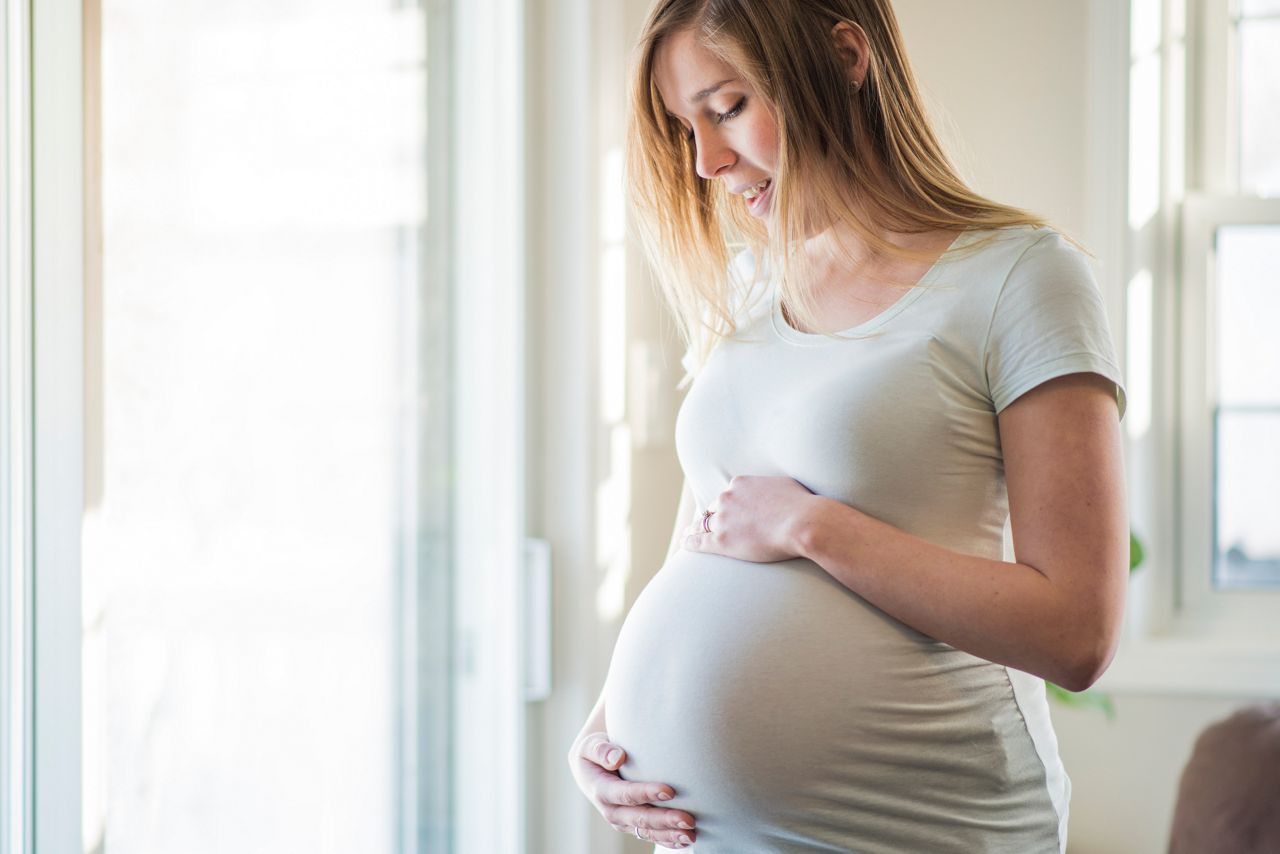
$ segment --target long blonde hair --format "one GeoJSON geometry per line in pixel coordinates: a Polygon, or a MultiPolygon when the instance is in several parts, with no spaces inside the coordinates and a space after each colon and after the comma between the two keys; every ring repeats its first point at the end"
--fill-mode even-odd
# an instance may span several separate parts
{"type": "MultiPolygon", "coordinates": [[[[733,304],[752,284],[732,280],[731,256],[744,245],[756,259],[767,258],[777,280],[784,309],[806,327],[820,328],[809,289],[811,263],[802,250],[805,222],[843,223],[874,252],[921,262],[927,253],[894,245],[880,236],[878,228],[904,233],[1049,225],[1034,213],[988,200],[966,187],[940,145],[926,115],[889,0],[656,0],[646,19],[633,56],[625,160],[626,184],[635,225],[686,346],[703,362],[719,339],[737,332],[733,304]],[[683,30],[740,74],[774,116],[780,139],[771,211],[777,225],[772,232],[735,202],[722,182],[697,175],[695,143],[679,123],[667,114],[653,75],[658,45],[683,30]],[[861,28],[869,42],[869,68],[860,89],[851,86],[830,32],[840,20],[861,28]],[[882,169],[886,186],[869,179],[882,169]],[[872,222],[862,222],[851,199],[872,222]]],[[[986,242],[978,240],[965,248],[972,252],[986,242]]]]}

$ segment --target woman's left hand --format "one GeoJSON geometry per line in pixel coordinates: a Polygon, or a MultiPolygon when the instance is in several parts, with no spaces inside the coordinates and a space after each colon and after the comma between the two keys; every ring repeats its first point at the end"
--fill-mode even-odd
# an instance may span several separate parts
{"type": "Polygon", "coordinates": [[[799,557],[798,537],[815,505],[816,495],[792,478],[771,476],[735,476],[708,508],[712,513],[709,522],[710,534],[703,531],[703,513],[699,512],[692,523],[685,529],[683,547],[690,550],[713,553],[755,562],[773,562],[799,557]]]}

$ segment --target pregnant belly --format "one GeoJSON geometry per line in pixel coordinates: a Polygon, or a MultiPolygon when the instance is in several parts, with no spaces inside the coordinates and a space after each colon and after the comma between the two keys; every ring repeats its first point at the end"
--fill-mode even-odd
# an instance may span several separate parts
{"type": "Polygon", "coordinates": [[[605,685],[609,737],[629,752],[620,773],[626,779],[669,783],[678,796],[664,805],[686,809],[698,818],[698,851],[891,850],[894,845],[942,845],[931,850],[952,850],[967,826],[981,827],[989,820],[1007,832],[1033,801],[1044,805],[1043,779],[1002,667],[964,653],[906,626],[843,587],[813,562],[802,559],[763,564],[679,549],[639,596],[620,632],[605,685]],[[936,838],[919,828],[932,822],[942,825],[936,838]]]}

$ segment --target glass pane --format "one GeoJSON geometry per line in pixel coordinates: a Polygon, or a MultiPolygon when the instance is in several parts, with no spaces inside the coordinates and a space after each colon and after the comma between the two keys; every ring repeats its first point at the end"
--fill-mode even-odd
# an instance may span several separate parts
{"type": "Polygon", "coordinates": [[[1158,213],[1160,201],[1160,161],[1150,156],[1151,151],[1158,150],[1160,142],[1161,112],[1161,56],[1157,53],[1145,56],[1132,64],[1130,74],[1130,102],[1133,106],[1129,116],[1129,153],[1128,212],[1130,228],[1140,230],[1158,213]]]}
{"type": "Polygon", "coordinates": [[[98,452],[90,454],[84,535],[84,851],[117,854],[276,854],[287,851],[384,853],[415,850],[420,838],[446,852],[437,811],[423,796],[443,789],[434,775],[447,766],[436,734],[419,731],[420,693],[440,672],[416,672],[436,659],[417,653],[419,595],[440,583],[434,516],[448,511],[418,476],[437,450],[422,443],[439,416],[418,402],[448,399],[422,354],[441,336],[422,322],[442,295],[423,285],[426,218],[426,29],[424,11],[413,3],[157,3],[146,0],[102,0],[102,101],[103,249],[99,340],[101,415],[98,452]]]}
{"type": "Polygon", "coordinates": [[[1214,298],[1216,323],[1218,402],[1224,405],[1279,405],[1280,399],[1280,335],[1275,334],[1280,322],[1280,289],[1275,287],[1274,271],[1276,258],[1280,257],[1280,225],[1239,225],[1218,228],[1216,245],[1217,265],[1214,298]]]}
{"type": "Polygon", "coordinates": [[[1280,584],[1280,527],[1274,523],[1280,516],[1280,375],[1274,368],[1280,361],[1280,337],[1274,334],[1280,318],[1280,292],[1272,286],[1266,267],[1280,251],[1280,225],[1235,225],[1218,228],[1216,244],[1217,265],[1214,291],[1218,402],[1215,419],[1215,513],[1214,522],[1215,586],[1280,584]]]}
{"type": "Polygon", "coordinates": [[[1131,61],[1146,56],[1159,49],[1162,12],[1162,0],[1130,0],[1130,53],[1131,61]]]}
{"type": "Polygon", "coordinates": [[[1241,0],[1241,4],[1240,8],[1242,16],[1255,16],[1280,14],[1280,0],[1241,0]]]}
{"type": "Polygon", "coordinates": [[[1240,151],[1241,191],[1269,197],[1280,196],[1280,107],[1280,33],[1280,18],[1244,22],[1240,24],[1240,151]]]}
{"type": "Polygon", "coordinates": [[[1215,560],[1214,587],[1280,585],[1280,526],[1276,523],[1280,512],[1280,406],[1267,410],[1237,411],[1222,409],[1217,412],[1215,435],[1215,560]]]}

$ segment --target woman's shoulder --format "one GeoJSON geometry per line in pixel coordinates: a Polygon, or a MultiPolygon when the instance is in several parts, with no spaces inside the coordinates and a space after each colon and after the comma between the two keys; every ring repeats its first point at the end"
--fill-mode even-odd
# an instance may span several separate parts
{"type": "Polygon", "coordinates": [[[1026,230],[1020,241],[1017,259],[1009,274],[1012,286],[1022,282],[1038,281],[1046,284],[1053,283],[1064,284],[1069,281],[1096,287],[1093,270],[1090,264],[1091,256],[1086,249],[1055,228],[1044,226],[1026,230]]]}
{"type": "Polygon", "coordinates": [[[1085,248],[1056,227],[1049,225],[1021,225],[999,230],[1008,245],[1018,252],[1019,260],[1034,260],[1047,257],[1068,257],[1087,259],[1090,255],[1085,248]]]}
{"type": "Polygon", "coordinates": [[[1019,225],[974,229],[965,233],[961,240],[962,255],[981,255],[988,258],[1013,255],[1015,258],[1033,247],[1051,247],[1055,250],[1075,249],[1072,243],[1057,229],[1049,225],[1019,224],[1019,225]]]}
{"type": "Polygon", "coordinates": [[[1059,279],[1065,276],[1075,279],[1092,280],[1093,275],[1089,263],[1089,253],[1058,229],[1047,225],[1018,225],[972,231],[962,246],[951,256],[956,274],[971,282],[982,282],[993,297],[1026,281],[1042,281],[1046,278],[1059,279]]]}
{"type": "Polygon", "coordinates": [[[1008,255],[1002,261],[1002,276],[992,278],[987,293],[991,316],[990,334],[1022,334],[1019,330],[1038,330],[1033,335],[1049,335],[1048,327],[1063,327],[1079,324],[1105,326],[1105,306],[1088,252],[1061,232],[1051,227],[1024,228],[1016,237],[1011,236],[1008,255]]]}

